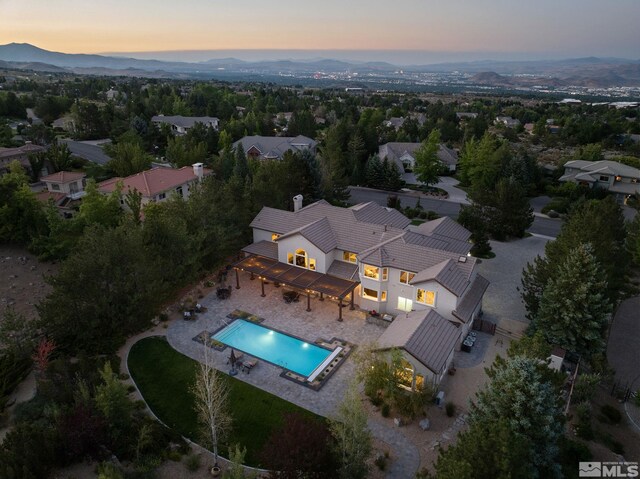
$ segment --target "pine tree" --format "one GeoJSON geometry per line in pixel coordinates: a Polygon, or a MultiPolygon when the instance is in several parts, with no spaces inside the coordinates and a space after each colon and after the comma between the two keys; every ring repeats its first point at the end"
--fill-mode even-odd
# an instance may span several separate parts
{"type": "Polygon", "coordinates": [[[540,331],[550,343],[555,344],[580,355],[587,360],[604,351],[606,344],[605,335],[612,309],[612,305],[606,295],[607,285],[600,268],[589,244],[580,244],[570,253],[558,270],[557,275],[549,280],[542,295],[538,315],[534,323],[536,330],[540,331]]]}

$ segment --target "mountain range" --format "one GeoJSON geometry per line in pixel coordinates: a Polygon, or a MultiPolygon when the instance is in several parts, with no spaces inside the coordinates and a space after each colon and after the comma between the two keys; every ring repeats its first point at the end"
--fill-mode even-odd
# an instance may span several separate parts
{"type": "Polygon", "coordinates": [[[166,78],[179,78],[200,77],[219,78],[234,72],[249,75],[312,75],[319,72],[325,74],[344,74],[392,76],[431,73],[449,74],[456,73],[467,75],[474,84],[497,86],[528,86],[532,85],[602,87],[640,86],[640,60],[590,57],[560,60],[512,61],[482,61],[442,63],[423,65],[398,66],[385,62],[363,62],[318,58],[307,60],[281,60],[245,61],[234,58],[221,58],[198,62],[165,61],[90,54],[70,54],[45,50],[27,43],[12,43],[0,46],[0,68],[22,69],[46,72],[68,72],[82,74],[142,76],[166,78]]]}

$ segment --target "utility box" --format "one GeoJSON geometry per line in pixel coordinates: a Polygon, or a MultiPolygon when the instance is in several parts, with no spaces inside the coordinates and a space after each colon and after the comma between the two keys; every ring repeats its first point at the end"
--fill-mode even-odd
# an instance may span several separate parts
{"type": "Polygon", "coordinates": [[[444,405],[445,392],[443,391],[439,391],[436,397],[436,398],[435,402],[438,407],[443,407],[444,405]]]}

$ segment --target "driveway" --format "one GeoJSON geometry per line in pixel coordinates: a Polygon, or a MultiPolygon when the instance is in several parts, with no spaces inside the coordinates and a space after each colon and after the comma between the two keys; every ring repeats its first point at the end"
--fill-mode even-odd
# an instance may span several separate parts
{"type": "Polygon", "coordinates": [[[629,387],[633,390],[640,389],[640,348],[640,314],[640,295],[621,302],[616,312],[610,328],[607,350],[607,357],[610,365],[615,371],[615,377],[622,387],[629,387]]]}
{"type": "Polygon", "coordinates": [[[497,257],[483,261],[478,266],[478,273],[484,276],[491,282],[483,299],[483,308],[484,314],[483,319],[487,319],[499,324],[501,320],[513,320],[526,322],[524,305],[521,300],[520,293],[518,289],[521,285],[521,278],[522,272],[527,263],[532,261],[537,255],[544,256],[544,248],[548,240],[544,238],[532,236],[527,238],[508,242],[502,242],[490,241],[491,246],[497,257]]]}
{"type": "Polygon", "coordinates": [[[60,142],[67,144],[72,154],[79,157],[97,164],[104,165],[111,159],[104,151],[99,142],[93,141],[84,142],[69,140],[71,139],[64,139],[60,142]]]}

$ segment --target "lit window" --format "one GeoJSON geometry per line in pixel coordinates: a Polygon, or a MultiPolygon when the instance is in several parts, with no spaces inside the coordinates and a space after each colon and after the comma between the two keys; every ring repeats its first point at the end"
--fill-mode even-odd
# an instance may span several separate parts
{"type": "MultiPolygon", "coordinates": [[[[373,279],[380,280],[380,272],[381,268],[377,267],[368,265],[363,265],[363,272],[364,276],[373,279]]],[[[386,281],[388,277],[388,268],[382,268],[382,280],[386,281]]]]}
{"type": "Polygon", "coordinates": [[[386,302],[387,300],[387,291],[382,291],[381,294],[381,300],[382,302],[386,302]]]}
{"type": "Polygon", "coordinates": [[[310,258],[309,261],[309,269],[315,271],[316,269],[316,260],[312,258],[310,258]]]}
{"type": "Polygon", "coordinates": [[[378,291],[371,289],[367,288],[363,288],[362,291],[362,297],[366,299],[376,300],[377,302],[378,298],[378,291]]]}
{"type": "Polygon", "coordinates": [[[398,297],[397,309],[400,310],[404,311],[409,312],[412,310],[412,303],[413,303],[412,299],[410,299],[402,297],[398,297]]]}
{"type": "Polygon", "coordinates": [[[347,262],[354,263],[358,262],[357,261],[357,257],[356,253],[345,251],[343,253],[343,260],[347,262]]]}
{"type": "Polygon", "coordinates": [[[272,241],[276,241],[280,236],[280,234],[274,233],[272,233],[271,238],[272,241]]]}
{"type": "Polygon", "coordinates": [[[364,265],[363,272],[364,270],[364,276],[370,278],[377,279],[375,280],[379,279],[379,268],[374,266],[364,265]]]}
{"type": "Polygon", "coordinates": [[[416,273],[413,273],[405,271],[401,271],[400,276],[400,282],[404,284],[409,284],[414,277],[416,273]]]}
{"type": "Polygon", "coordinates": [[[418,289],[417,292],[416,301],[425,304],[429,306],[435,306],[435,293],[436,292],[422,289],[418,289]]]}
{"type": "Polygon", "coordinates": [[[294,257],[293,253],[288,253],[287,256],[287,260],[288,264],[294,264],[294,257]]]}
{"type": "Polygon", "coordinates": [[[307,268],[308,266],[307,255],[306,251],[302,249],[298,249],[295,253],[295,265],[300,267],[307,268]]]}

